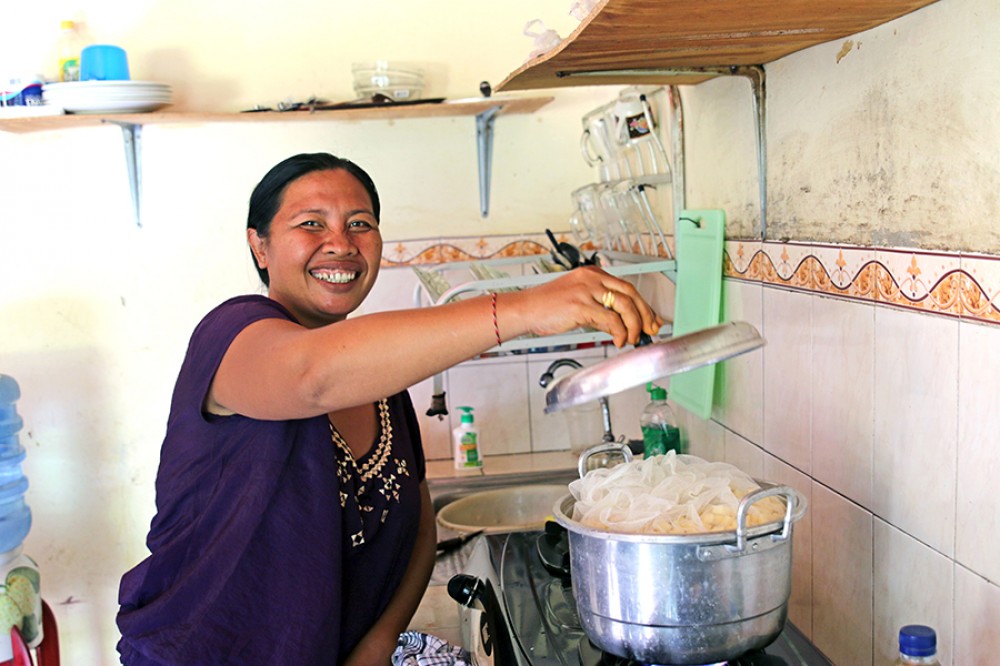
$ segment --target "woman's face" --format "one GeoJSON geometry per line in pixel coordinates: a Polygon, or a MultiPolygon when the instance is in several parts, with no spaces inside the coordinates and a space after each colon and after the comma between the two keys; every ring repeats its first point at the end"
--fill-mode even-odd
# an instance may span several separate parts
{"type": "Polygon", "coordinates": [[[260,238],[254,229],[248,230],[248,240],[259,265],[269,271],[269,296],[289,309],[302,324],[310,328],[341,320],[358,307],[370,291],[378,274],[381,259],[382,241],[370,198],[362,184],[346,170],[337,169],[311,172],[287,184],[267,238],[260,238]]]}

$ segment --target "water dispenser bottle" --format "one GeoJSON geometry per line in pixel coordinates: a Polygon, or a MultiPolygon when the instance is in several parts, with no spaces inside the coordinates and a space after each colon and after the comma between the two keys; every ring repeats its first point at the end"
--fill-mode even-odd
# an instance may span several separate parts
{"type": "MultiPolygon", "coordinates": [[[[42,641],[42,614],[39,573],[35,562],[22,552],[22,542],[29,532],[32,520],[30,509],[23,499],[29,484],[20,466],[26,454],[19,440],[19,433],[24,423],[16,409],[16,402],[20,397],[20,387],[12,377],[0,373],[0,635],[9,636],[13,625],[18,627],[26,643],[33,648],[42,641]]],[[[12,659],[11,645],[9,640],[0,640],[0,663],[12,659]]]]}

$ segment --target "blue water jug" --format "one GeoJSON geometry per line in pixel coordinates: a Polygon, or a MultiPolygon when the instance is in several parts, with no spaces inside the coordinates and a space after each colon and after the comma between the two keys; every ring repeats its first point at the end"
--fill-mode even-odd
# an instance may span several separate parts
{"type": "Polygon", "coordinates": [[[20,444],[18,434],[24,424],[17,412],[15,403],[20,397],[20,390],[18,384],[12,377],[0,373],[0,553],[5,553],[19,547],[31,529],[31,511],[23,499],[28,487],[28,481],[22,471],[21,464],[25,457],[25,451],[20,444]]]}

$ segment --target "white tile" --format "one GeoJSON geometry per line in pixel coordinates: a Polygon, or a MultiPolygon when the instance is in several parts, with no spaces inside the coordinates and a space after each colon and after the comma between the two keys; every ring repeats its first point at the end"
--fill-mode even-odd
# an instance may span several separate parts
{"type": "Polygon", "coordinates": [[[806,473],[811,471],[810,415],[813,380],[811,375],[812,295],[766,287],[763,291],[763,316],[767,342],[763,349],[764,404],[763,443],[765,450],[806,473]]]}
{"type": "Polygon", "coordinates": [[[725,432],[724,428],[714,421],[709,419],[702,419],[675,405],[673,407],[681,433],[681,449],[684,453],[688,453],[710,461],[720,461],[724,459],[724,442],[725,432]]]}
{"type": "MultiPolygon", "coordinates": [[[[762,438],[763,406],[763,352],[759,349],[720,363],[722,370],[717,375],[712,418],[733,431],[754,442],[760,442],[762,438]]],[[[767,336],[763,329],[762,304],[762,288],[760,284],[726,279],[723,283],[723,321],[745,321],[756,327],[766,340],[767,336]]]]}
{"type": "Polygon", "coordinates": [[[872,515],[819,483],[814,483],[812,488],[811,523],[812,529],[813,603],[812,642],[835,663],[854,666],[872,663],[872,564],[873,560],[872,515]]]}
{"type": "Polygon", "coordinates": [[[452,429],[459,424],[459,406],[472,406],[482,442],[481,453],[487,466],[490,456],[514,453],[525,453],[531,451],[526,363],[494,363],[486,361],[472,361],[453,368],[448,373],[448,402],[452,429]]]}
{"type": "Polygon", "coordinates": [[[998,407],[997,384],[1000,377],[1000,327],[962,322],[959,328],[959,373],[958,474],[955,557],[960,563],[996,584],[1000,584],[1000,556],[995,539],[1000,530],[1000,502],[997,498],[997,482],[1000,476],[1000,411],[998,407]]]}
{"type": "Polygon", "coordinates": [[[1000,586],[991,583],[960,566],[955,566],[955,607],[953,651],[953,662],[956,666],[966,664],[995,664],[1000,654],[1000,586]]]}
{"type": "MultiPolygon", "coordinates": [[[[452,458],[451,439],[451,428],[449,416],[427,416],[427,412],[431,405],[431,399],[433,392],[433,379],[427,379],[411,387],[409,391],[418,420],[426,460],[448,459],[452,458]]],[[[445,376],[444,390],[447,397],[447,385],[445,376]]]]}
{"type": "Polygon", "coordinates": [[[764,462],[765,454],[759,447],[737,434],[726,430],[724,438],[724,461],[738,468],[756,479],[762,479],[764,474],[764,462]]]}
{"type": "Polygon", "coordinates": [[[874,396],[875,414],[875,441],[873,460],[873,509],[877,515],[948,556],[954,553],[956,479],[958,367],[958,321],[886,308],[877,308],[875,319],[876,344],[874,396]]]}
{"type": "Polygon", "coordinates": [[[793,525],[792,562],[792,591],[788,609],[789,620],[809,638],[812,634],[812,514],[811,508],[812,482],[809,477],[774,457],[765,454],[764,463],[763,479],[773,483],[786,485],[802,494],[807,504],[806,514],[793,525]]]}
{"type": "Polygon", "coordinates": [[[814,478],[865,507],[871,508],[872,476],[872,453],[874,446],[874,425],[873,382],[875,342],[874,337],[874,305],[818,297],[813,299],[812,408],[812,471],[814,478]]]}
{"type": "Polygon", "coordinates": [[[950,664],[953,597],[953,564],[949,559],[903,532],[876,518],[874,533],[874,619],[875,662],[879,664],[892,662],[898,655],[898,632],[900,627],[909,624],[921,624],[934,627],[938,634],[938,655],[942,664],[950,664]]]}

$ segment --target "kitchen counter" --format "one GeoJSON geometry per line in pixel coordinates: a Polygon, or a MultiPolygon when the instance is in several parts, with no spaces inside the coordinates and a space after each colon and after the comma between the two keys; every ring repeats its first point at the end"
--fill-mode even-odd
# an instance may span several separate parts
{"type": "Polygon", "coordinates": [[[482,477],[498,477],[551,472],[564,472],[577,469],[578,456],[566,450],[548,452],[491,456],[485,457],[483,467],[479,469],[465,470],[455,470],[452,459],[427,461],[427,478],[431,485],[447,485],[448,480],[467,480],[482,477]]]}

